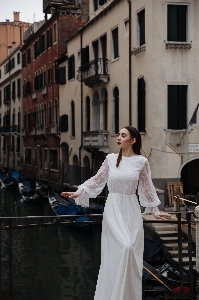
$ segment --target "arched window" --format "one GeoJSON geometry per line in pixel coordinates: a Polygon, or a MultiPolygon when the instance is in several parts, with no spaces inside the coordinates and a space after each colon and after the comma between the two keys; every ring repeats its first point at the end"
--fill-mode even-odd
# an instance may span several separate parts
{"type": "Polygon", "coordinates": [[[54,122],[57,126],[59,117],[58,100],[56,99],[55,99],[54,110],[54,114],[55,118],[54,122]]]}
{"type": "Polygon", "coordinates": [[[90,131],[90,99],[88,95],[86,98],[86,131],[90,131]]]}
{"type": "Polygon", "coordinates": [[[49,126],[51,126],[52,122],[52,104],[50,100],[49,104],[49,108],[48,106],[49,112],[49,126]]]}
{"type": "Polygon", "coordinates": [[[113,127],[114,125],[113,132],[116,134],[118,134],[119,130],[119,91],[118,87],[115,87],[113,91],[113,97],[114,105],[113,122],[113,127]]]}
{"type": "Polygon", "coordinates": [[[137,95],[138,93],[138,131],[143,132],[145,132],[145,84],[144,77],[142,76],[138,78],[137,88],[138,90],[137,95]]]}
{"type": "Polygon", "coordinates": [[[46,118],[47,120],[46,115],[47,111],[46,106],[46,102],[44,105],[44,125],[46,125],[46,118]]]}
{"type": "Polygon", "coordinates": [[[75,134],[75,105],[74,101],[71,101],[71,136],[73,136],[74,138],[75,134]]]}

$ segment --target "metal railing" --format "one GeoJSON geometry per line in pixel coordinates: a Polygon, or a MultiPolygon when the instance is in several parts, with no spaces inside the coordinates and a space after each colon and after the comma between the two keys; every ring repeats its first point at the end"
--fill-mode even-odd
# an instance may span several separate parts
{"type": "MultiPolygon", "coordinates": [[[[165,292],[164,299],[191,299],[189,300],[199,299],[199,284],[194,281],[193,273],[192,250],[191,218],[194,213],[193,211],[186,211],[186,219],[182,219],[182,213],[179,211],[175,211],[170,214],[175,214],[177,218],[174,220],[169,219],[167,220],[157,220],[159,219],[143,220],[144,224],[147,223],[155,223],[176,224],[178,232],[178,245],[179,253],[178,260],[180,276],[180,293],[177,295],[171,291],[165,292]],[[183,275],[184,271],[183,267],[182,248],[182,224],[187,224],[188,228],[188,246],[189,268],[188,272],[189,276],[189,281],[190,293],[185,295],[183,288],[183,275]],[[197,285],[197,288],[194,286],[197,285]]],[[[9,245],[9,256],[8,258],[9,262],[8,266],[9,270],[9,300],[13,300],[13,274],[12,270],[13,266],[13,230],[27,228],[44,227],[67,226],[78,226],[76,222],[69,222],[64,221],[64,218],[69,218],[80,217],[81,215],[65,215],[61,216],[35,216],[13,217],[0,217],[0,242],[1,244],[2,231],[8,231],[9,245]],[[53,220],[56,219],[60,222],[53,222],[49,223],[49,220],[53,220]],[[48,220],[48,222],[38,222],[41,217],[43,221],[44,220],[48,220]],[[23,224],[24,220],[29,221],[28,224],[23,224]],[[5,221],[9,221],[7,225],[4,225],[5,221]],[[16,221],[19,221],[19,224],[16,224],[16,221]],[[35,222],[31,222],[34,218],[35,222]]],[[[102,214],[87,214],[86,217],[90,217],[94,218],[94,221],[88,221],[79,223],[79,225],[86,224],[93,224],[94,227],[96,224],[100,224],[101,222],[98,217],[102,218],[102,214]]],[[[199,235],[199,214],[196,221],[197,229],[197,234],[199,235]]],[[[199,274],[199,266],[198,262],[199,254],[197,257],[196,266],[197,274],[199,274]]],[[[0,243],[0,269],[1,267],[1,252],[2,246],[0,243]]],[[[181,201],[177,196],[176,199],[177,202],[181,201]]],[[[196,249],[196,254],[199,253],[199,249],[196,249]]],[[[195,248],[199,248],[199,244],[197,244],[195,248]]],[[[1,278],[0,276],[0,288],[1,286],[1,278]]],[[[0,300],[4,300],[0,296],[0,300]]],[[[199,212],[199,205],[198,210],[199,212]]]]}

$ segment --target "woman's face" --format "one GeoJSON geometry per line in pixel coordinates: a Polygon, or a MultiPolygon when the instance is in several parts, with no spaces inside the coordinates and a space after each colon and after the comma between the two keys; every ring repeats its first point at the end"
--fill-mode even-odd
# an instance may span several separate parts
{"type": "Polygon", "coordinates": [[[122,150],[132,148],[132,146],[136,141],[136,140],[134,137],[132,140],[130,133],[126,128],[122,128],[119,133],[117,139],[117,141],[118,147],[122,149],[122,150]]]}

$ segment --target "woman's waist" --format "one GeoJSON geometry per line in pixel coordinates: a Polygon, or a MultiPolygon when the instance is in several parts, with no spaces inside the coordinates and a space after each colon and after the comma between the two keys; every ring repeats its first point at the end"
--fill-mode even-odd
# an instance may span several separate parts
{"type": "Polygon", "coordinates": [[[137,198],[136,193],[132,193],[122,192],[109,192],[109,195],[119,195],[123,196],[132,197],[130,196],[135,197],[136,196],[137,198]]]}

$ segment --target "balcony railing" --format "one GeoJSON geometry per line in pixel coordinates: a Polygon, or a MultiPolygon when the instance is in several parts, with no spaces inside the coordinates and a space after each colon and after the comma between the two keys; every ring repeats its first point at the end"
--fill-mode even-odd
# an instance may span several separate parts
{"type": "Polygon", "coordinates": [[[19,132],[20,130],[19,125],[12,125],[12,132],[19,132]]]}
{"type": "Polygon", "coordinates": [[[108,67],[108,59],[102,58],[98,58],[86,64],[81,66],[78,70],[77,80],[81,82],[81,81],[85,82],[85,84],[89,86],[91,85],[91,87],[93,83],[101,80],[105,82],[108,82],[109,80],[108,67]]]}
{"type": "Polygon", "coordinates": [[[109,132],[107,131],[100,130],[98,131],[87,131],[82,133],[83,135],[83,148],[92,149],[98,149],[108,150],[108,136],[109,132]]]}
{"type": "Polygon", "coordinates": [[[54,7],[62,5],[69,5],[74,4],[75,6],[76,2],[75,0],[43,0],[43,10],[44,12],[48,10],[51,6],[54,7]]]}
{"type": "Polygon", "coordinates": [[[58,132],[58,125],[56,124],[52,124],[51,127],[51,133],[57,134],[58,132]]]}

